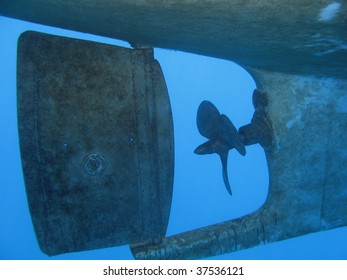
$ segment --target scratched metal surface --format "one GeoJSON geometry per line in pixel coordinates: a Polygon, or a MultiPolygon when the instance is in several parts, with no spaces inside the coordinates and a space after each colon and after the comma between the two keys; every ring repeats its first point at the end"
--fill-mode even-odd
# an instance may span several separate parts
{"type": "Polygon", "coordinates": [[[159,65],[153,58],[152,49],[136,50],[33,32],[26,32],[19,38],[17,83],[18,97],[18,124],[23,171],[30,210],[37,238],[42,251],[49,255],[127,244],[133,242],[156,242],[165,235],[170,211],[173,179],[173,136],[171,111],[165,83],[159,65]]]}

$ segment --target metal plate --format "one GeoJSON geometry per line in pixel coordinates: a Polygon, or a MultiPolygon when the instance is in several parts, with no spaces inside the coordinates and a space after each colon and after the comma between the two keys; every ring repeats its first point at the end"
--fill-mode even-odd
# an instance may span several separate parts
{"type": "Polygon", "coordinates": [[[152,49],[136,50],[33,32],[26,32],[21,35],[18,46],[17,88],[18,92],[18,122],[22,163],[29,206],[35,231],[41,250],[49,255],[141,242],[158,242],[165,234],[170,211],[173,180],[173,131],[171,110],[165,82],[159,64],[154,59],[152,49]]]}

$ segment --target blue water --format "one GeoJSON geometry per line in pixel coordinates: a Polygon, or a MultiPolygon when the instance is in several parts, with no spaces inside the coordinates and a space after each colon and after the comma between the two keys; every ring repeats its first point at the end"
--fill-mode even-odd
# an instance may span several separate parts
{"type": "MultiPolygon", "coordinates": [[[[254,211],[262,205],[266,198],[268,187],[268,174],[264,152],[259,145],[247,147],[247,157],[241,157],[234,149],[229,155],[228,169],[230,181],[234,195],[228,195],[223,184],[220,161],[217,155],[200,156],[193,153],[194,148],[206,140],[199,133],[196,127],[196,111],[201,101],[206,99],[212,101],[222,113],[226,114],[233,122],[237,128],[250,122],[253,112],[251,97],[255,84],[251,76],[243,69],[232,62],[175,51],[155,49],[155,58],[160,62],[166,81],[170,97],[174,120],[175,138],[175,170],[174,189],[171,213],[167,235],[171,235],[204,226],[232,219],[254,211]]],[[[16,48],[18,36],[26,30],[31,30],[123,46],[129,46],[126,42],[34,24],[26,22],[0,17],[0,125],[1,129],[0,146],[0,259],[133,259],[128,246],[123,246],[61,255],[53,257],[48,257],[40,251],[35,236],[27,204],[19,151],[16,109],[16,48]]],[[[215,257],[217,259],[347,259],[347,227],[344,227],[249,249],[215,257]]]]}

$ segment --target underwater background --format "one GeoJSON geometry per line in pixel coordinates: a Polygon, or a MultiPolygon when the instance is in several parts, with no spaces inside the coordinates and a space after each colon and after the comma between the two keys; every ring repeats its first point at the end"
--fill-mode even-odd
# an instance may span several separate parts
{"type": "MultiPolygon", "coordinates": [[[[193,153],[194,149],[206,140],[199,132],[196,125],[196,115],[199,104],[204,100],[210,100],[220,112],[228,116],[237,128],[250,122],[254,111],[252,104],[252,94],[256,86],[251,76],[241,67],[229,61],[212,58],[172,50],[154,49],[154,55],[162,67],[168,90],[173,114],[175,145],[175,168],[174,187],[171,211],[167,235],[171,235],[243,216],[259,208],[265,201],[268,189],[268,173],[264,151],[259,145],[247,146],[247,156],[242,157],[235,150],[229,151],[228,172],[233,195],[229,195],[224,186],[220,160],[217,154],[201,156],[193,153]]],[[[130,47],[127,42],[81,33],[0,17],[0,129],[0,259],[133,259],[129,246],[123,246],[59,255],[50,258],[40,251],[33,228],[27,202],[20,157],[17,125],[16,92],[16,62],[17,40],[22,32],[29,30],[121,46],[130,47]]],[[[212,259],[347,259],[347,227],[336,229],[260,246],[215,257],[212,259]]]]}

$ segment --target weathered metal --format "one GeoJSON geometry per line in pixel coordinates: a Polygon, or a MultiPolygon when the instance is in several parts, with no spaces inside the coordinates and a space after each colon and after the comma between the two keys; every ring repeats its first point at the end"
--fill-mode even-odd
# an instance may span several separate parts
{"type": "Polygon", "coordinates": [[[346,170],[347,162],[346,144],[347,140],[347,105],[346,101],[347,81],[332,78],[322,79],[275,73],[265,73],[254,70],[253,74],[257,82],[258,89],[267,94],[269,103],[265,110],[271,121],[273,129],[273,145],[264,147],[268,165],[269,175],[269,192],[265,203],[260,209],[243,217],[168,237],[159,244],[138,244],[131,247],[135,258],[144,259],[194,259],[228,253],[262,244],[270,243],[311,233],[347,225],[347,174],[346,170]]]}
{"type": "MultiPolygon", "coordinates": [[[[274,145],[273,149],[265,149],[269,171],[269,194],[265,204],[258,211],[238,219],[169,237],[159,244],[139,244],[131,246],[136,258],[199,258],[220,254],[318,231],[347,225],[347,171],[346,135],[347,123],[347,51],[347,0],[338,1],[324,0],[320,1],[306,0],[285,1],[277,0],[236,0],[232,1],[218,0],[190,0],[148,1],[126,0],[114,1],[76,0],[66,1],[44,0],[2,0],[0,4],[0,14],[29,21],[126,40],[135,45],[153,46],[186,51],[231,60],[245,67],[252,75],[260,91],[265,93],[268,101],[267,114],[272,125],[274,145]]],[[[98,163],[94,161],[87,165],[98,171],[98,163]]]]}
{"type": "Polygon", "coordinates": [[[243,126],[239,128],[239,132],[243,139],[245,145],[249,145],[260,144],[265,150],[270,151],[274,148],[274,139],[273,130],[272,126],[271,121],[267,113],[268,102],[266,93],[264,93],[258,90],[254,90],[252,98],[255,111],[252,118],[251,123],[243,126]]]}
{"type": "Polygon", "coordinates": [[[347,0],[334,1],[330,0],[294,0],[290,1],[272,0],[151,0],[144,1],[134,0],[101,1],[91,0],[72,0],[68,1],[46,0],[1,0],[0,5],[0,14],[6,16],[53,26],[121,39],[136,44],[180,50],[231,60],[243,66],[257,67],[269,71],[308,75],[329,76],[347,78],[347,71],[345,66],[347,37],[347,0]]]}
{"type": "Polygon", "coordinates": [[[171,112],[166,86],[159,65],[153,58],[153,49],[136,50],[33,32],[26,32],[20,36],[18,47],[18,124],[23,170],[31,216],[38,241],[42,251],[49,255],[127,244],[134,242],[158,242],[164,237],[170,212],[173,178],[173,132],[171,112]]]}

